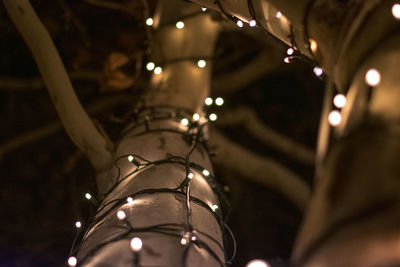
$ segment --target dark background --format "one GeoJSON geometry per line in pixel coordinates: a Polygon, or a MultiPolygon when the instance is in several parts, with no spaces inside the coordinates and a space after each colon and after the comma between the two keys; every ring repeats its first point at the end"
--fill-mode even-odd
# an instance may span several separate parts
{"type": "MultiPolygon", "coordinates": [[[[34,131],[59,121],[46,90],[36,85],[39,74],[29,51],[11,22],[1,3],[0,8],[0,176],[0,266],[62,266],[66,261],[75,233],[74,222],[79,219],[87,225],[95,209],[84,198],[85,191],[96,192],[95,177],[89,162],[75,147],[62,129],[56,130],[51,134],[13,148],[8,147],[22,135],[33,136],[34,131]]],[[[49,1],[36,0],[31,1],[43,22],[50,32],[69,71],[82,72],[88,69],[99,77],[74,80],[74,86],[81,101],[87,107],[119,95],[132,95],[132,102],[98,108],[91,114],[115,138],[122,127],[118,120],[134,106],[134,101],[146,87],[150,74],[145,71],[147,41],[145,31],[142,1],[125,1],[131,14],[91,5],[80,0],[49,1]],[[121,91],[110,88],[104,70],[109,54],[117,51],[128,55],[132,60],[121,70],[135,78],[134,84],[121,91]]],[[[238,251],[233,266],[244,266],[247,261],[256,258],[271,260],[272,266],[285,266],[301,219],[301,213],[289,202],[274,191],[246,180],[216,165],[216,173],[222,185],[229,185],[228,197],[233,208],[228,222],[236,236],[238,251]]],[[[294,62],[289,65],[281,63],[275,71],[237,92],[223,95],[226,109],[242,106],[253,106],[266,125],[311,148],[315,147],[322,96],[323,84],[312,72],[312,66],[306,62],[294,62]]],[[[214,70],[214,76],[231,72],[252,59],[263,49],[263,44],[240,32],[222,33],[218,41],[214,70]]],[[[230,138],[263,155],[274,158],[299,174],[311,185],[314,168],[291,160],[286,156],[256,141],[239,127],[221,128],[230,138]]],[[[271,40],[279,54],[284,58],[286,48],[271,40]]],[[[150,1],[150,11],[155,7],[155,1],[150,1]]],[[[213,96],[221,96],[216,92],[212,92],[213,96]]]]}

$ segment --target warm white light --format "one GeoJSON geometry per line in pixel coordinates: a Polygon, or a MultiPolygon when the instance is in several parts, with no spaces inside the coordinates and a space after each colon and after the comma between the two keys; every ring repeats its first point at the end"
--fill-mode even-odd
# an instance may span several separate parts
{"type": "Polygon", "coordinates": [[[151,26],[152,26],[154,22],[153,19],[154,18],[147,18],[146,21],[146,25],[151,26]]]}
{"type": "Polygon", "coordinates": [[[157,75],[161,74],[162,70],[162,68],[160,67],[155,67],[154,69],[154,73],[157,75]]]}
{"type": "Polygon", "coordinates": [[[290,63],[290,58],[289,57],[285,57],[284,60],[285,63],[290,63]]]}
{"type": "Polygon", "coordinates": [[[128,161],[132,162],[134,160],[134,156],[130,155],[128,157],[128,161]]]}
{"type": "Polygon", "coordinates": [[[219,205],[214,205],[216,204],[212,205],[211,209],[215,212],[219,207],[217,206],[219,205]]]}
{"type": "Polygon", "coordinates": [[[379,84],[381,79],[381,77],[379,71],[375,69],[369,69],[366,74],[365,78],[366,82],[369,86],[375,86],[379,84]]]}
{"type": "Polygon", "coordinates": [[[334,105],[338,108],[342,108],[345,107],[346,103],[346,97],[342,94],[338,94],[334,97],[333,101],[334,105]]]}
{"type": "Polygon", "coordinates": [[[134,201],[132,197],[127,197],[127,201],[129,204],[133,204],[134,201]]]}
{"type": "Polygon", "coordinates": [[[294,49],[290,47],[290,48],[287,49],[287,55],[292,55],[294,53],[294,49]]]}
{"type": "Polygon", "coordinates": [[[183,245],[183,246],[187,244],[189,242],[185,239],[187,238],[182,238],[181,241],[181,245],[183,245]]]}
{"type": "Polygon", "coordinates": [[[323,74],[323,69],[319,67],[314,67],[313,72],[314,70],[315,75],[319,77],[323,74]]]}
{"type": "Polygon", "coordinates": [[[201,7],[202,11],[204,12],[208,9],[206,7],[201,7]]]}
{"type": "Polygon", "coordinates": [[[77,228],[81,228],[82,224],[80,221],[77,221],[75,224],[76,229],[77,228]]]}
{"type": "Polygon", "coordinates": [[[90,193],[86,193],[85,196],[89,201],[92,197],[90,193]]]}
{"type": "Polygon", "coordinates": [[[212,105],[213,101],[213,99],[209,97],[208,96],[205,100],[205,104],[208,106],[212,105]]]}
{"type": "Polygon", "coordinates": [[[190,172],[187,176],[190,180],[191,179],[194,177],[194,174],[190,172]]]}
{"type": "Polygon", "coordinates": [[[210,174],[210,172],[206,169],[205,168],[202,172],[204,176],[209,176],[210,174]]]}
{"type": "Polygon", "coordinates": [[[256,25],[256,21],[254,20],[250,20],[249,25],[251,27],[255,27],[256,25]]]}
{"type": "Polygon", "coordinates": [[[318,47],[318,45],[316,41],[312,39],[309,39],[310,44],[310,48],[313,53],[315,53],[317,51],[318,47]]]}
{"type": "Polygon", "coordinates": [[[197,113],[194,113],[193,116],[193,120],[195,121],[199,121],[200,117],[201,116],[197,113]]]}
{"type": "Polygon", "coordinates": [[[126,218],[126,213],[124,211],[120,210],[117,212],[117,216],[119,220],[122,220],[126,218]]]}
{"type": "Polygon", "coordinates": [[[241,27],[239,28],[243,27],[244,23],[243,25],[243,21],[239,20],[236,22],[236,23],[238,27],[241,27]]]}
{"type": "Polygon", "coordinates": [[[130,242],[131,249],[135,252],[137,252],[141,250],[143,245],[143,243],[141,239],[137,237],[133,238],[132,238],[130,242]]]}
{"type": "Polygon", "coordinates": [[[77,261],[76,257],[72,257],[74,256],[70,257],[69,257],[68,261],[68,265],[71,266],[76,266],[77,262],[77,261]]]}
{"type": "Polygon", "coordinates": [[[281,18],[282,16],[282,14],[279,10],[276,14],[276,18],[281,18]]]}
{"type": "Polygon", "coordinates": [[[176,28],[181,29],[183,29],[185,25],[184,26],[184,22],[180,21],[179,20],[176,24],[176,28]]]}
{"type": "Polygon", "coordinates": [[[148,62],[146,65],[146,69],[149,71],[153,71],[155,67],[155,64],[152,62],[148,62]]]}
{"type": "Polygon", "coordinates": [[[198,67],[200,68],[204,68],[206,65],[206,61],[204,60],[199,60],[197,63],[198,67]]]}
{"type": "Polygon", "coordinates": [[[270,266],[266,261],[257,259],[251,261],[246,264],[246,267],[270,267],[270,266]]]}
{"type": "Polygon", "coordinates": [[[194,241],[198,238],[197,237],[193,235],[191,238],[192,241],[194,241]]]}
{"type": "Polygon", "coordinates": [[[392,8],[392,14],[396,19],[400,20],[400,4],[394,4],[392,8]]]}
{"type": "Polygon", "coordinates": [[[187,118],[183,118],[180,123],[184,126],[187,126],[189,124],[189,120],[187,118]]]}
{"type": "Polygon", "coordinates": [[[225,103],[224,102],[223,98],[219,97],[217,98],[216,98],[215,102],[217,106],[221,106],[225,103]]]}
{"type": "Polygon", "coordinates": [[[342,118],[340,112],[339,112],[335,110],[329,113],[328,119],[331,126],[338,126],[341,122],[342,118]]]}
{"type": "Polygon", "coordinates": [[[209,119],[212,121],[216,121],[217,119],[217,115],[215,113],[211,113],[209,116],[209,119]]]}

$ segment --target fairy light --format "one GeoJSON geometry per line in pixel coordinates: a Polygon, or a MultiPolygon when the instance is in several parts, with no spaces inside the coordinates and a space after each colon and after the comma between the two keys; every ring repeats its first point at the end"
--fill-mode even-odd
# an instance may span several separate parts
{"type": "Polygon", "coordinates": [[[69,257],[68,261],[68,265],[71,266],[76,266],[77,262],[77,261],[76,257],[72,256],[70,257],[69,257]]]}
{"type": "Polygon", "coordinates": [[[221,106],[225,103],[224,102],[223,98],[219,97],[217,98],[216,98],[215,103],[217,106],[221,106]]]}
{"type": "Polygon", "coordinates": [[[330,112],[328,118],[329,122],[331,126],[337,126],[341,123],[342,119],[342,117],[339,111],[335,110],[334,110],[330,112]]]}
{"type": "Polygon", "coordinates": [[[146,69],[149,71],[153,71],[155,67],[155,63],[151,62],[148,62],[146,65],[146,69]]]}
{"type": "Polygon", "coordinates": [[[126,217],[126,213],[124,211],[120,210],[117,212],[117,216],[119,220],[124,220],[126,217]]]}
{"type": "Polygon", "coordinates": [[[154,73],[157,75],[161,74],[162,70],[162,68],[160,67],[155,67],[154,69],[154,73]]]}
{"type": "Polygon", "coordinates": [[[131,162],[134,160],[134,156],[130,155],[128,157],[128,161],[131,162]]]}
{"type": "Polygon", "coordinates": [[[185,25],[184,22],[180,21],[179,20],[176,24],[176,28],[179,29],[183,29],[185,25]]]}
{"type": "Polygon", "coordinates": [[[255,27],[256,25],[256,21],[254,20],[250,20],[249,25],[251,27],[255,27]]]}
{"type": "Polygon", "coordinates": [[[338,94],[334,97],[333,101],[334,105],[338,108],[342,108],[345,107],[346,103],[346,97],[342,94],[338,94]]]}
{"type": "Polygon", "coordinates": [[[199,68],[204,68],[206,65],[206,61],[201,59],[202,60],[198,60],[197,65],[199,68]]]}
{"type": "Polygon", "coordinates": [[[252,260],[246,264],[246,267],[270,267],[270,266],[266,261],[257,259],[256,260],[252,260]]]}
{"type": "Polygon", "coordinates": [[[213,100],[211,97],[207,97],[205,100],[205,104],[208,106],[212,105],[213,101],[213,100]]]}
{"type": "Polygon", "coordinates": [[[189,120],[187,118],[183,118],[180,123],[184,126],[187,126],[189,124],[189,120]]]}
{"type": "Polygon", "coordinates": [[[294,49],[290,47],[290,48],[287,49],[287,55],[293,55],[294,51],[294,49]]]}
{"type": "Polygon", "coordinates": [[[310,44],[310,48],[313,53],[315,53],[317,51],[318,47],[318,46],[317,42],[313,39],[309,39],[310,44]]]}
{"type": "Polygon", "coordinates": [[[376,86],[380,83],[381,77],[379,71],[375,69],[370,69],[366,72],[365,79],[366,83],[370,86],[376,86]]]}
{"type": "Polygon", "coordinates": [[[204,176],[209,176],[210,174],[210,172],[206,169],[205,168],[202,172],[204,176]]]}
{"type": "Polygon", "coordinates": [[[75,227],[79,229],[80,228],[82,227],[82,223],[79,221],[78,221],[75,223],[75,227]]]}
{"type": "Polygon", "coordinates": [[[214,212],[219,208],[218,205],[215,204],[214,205],[213,204],[211,208],[214,212]]]}
{"type": "Polygon", "coordinates": [[[290,64],[290,58],[289,57],[285,57],[283,61],[288,64],[289,62],[290,64]]]}
{"type": "Polygon", "coordinates": [[[314,71],[315,75],[319,77],[322,76],[323,72],[323,69],[320,67],[317,66],[313,68],[313,73],[314,71]]]}
{"type": "Polygon", "coordinates": [[[278,19],[282,17],[282,14],[279,10],[276,14],[276,18],[278,18],[278,19]]]}
{"type": "Polygon", "coordinates": [[[191,238],[192,242],[193,241],[197,240],[197,238],[194,234],[191,238]]]}
{"type": "Polygon", "coordinates": [[[131,197],[127,197],[127,203],[129,204],[133,204],[134,202],[133,198],[131,197]]]}
{"type": "Polygon", "coordinates": [[[135,252],[139,252],[142,248],[143,247],[143,243],[141,239],[137,237],[135,237],[131,239],[130,244],[131,249],[135,252]]]}
{"type": "Polygon", "coordinates": [[[183,237],[182,237],[180,242],[182,246],[184,246],[188,243],[187,239],[186,239],[183,237]]]}
{"type": "Polygon", "coordinates": [[[154,22],[153,18],[150,17],[145,20],[147,21],[145,21],[147,26],[152,26],[154,22]]]}
{"type": "Polygon", "coordinates": [[[395,19],[400,20],[400,4],[394,4],[392,7],[392,15],[393,15],[395,19]]]}
{"type": "Polygon", "coordinates": [[[92,197],[90,193],[86,193],[85,196],[86,199],[90,200],[92,197]]]}
{"type": "Polygon", "coordinates": [[[190,180],[191,179],[194,177],[194,174],[190,172],[187,176],[190,180]]]}
{"type": "Polygon", "coordinates": [[[200,117],[201,116],[197,113],[194,113],[193,116],[193,120],[195,121],[199,121],[200,117]]]}
{"type": "Polygon", "coordinates": [[[243,21],[239,20],[237,20],[236,25],[241,28],[244,26],[243,21]]]}
{"type": "Polygon", "coordinates": [[[211,113],[209,116],[209,119],[212,121],[216,121],[217,119],[217,115],[215,113],[211,113]]]}
{"type": "Polygon", "coordinates": [[[201,7],[202,11],[204,12],[208,9],[206,7],[201,7]]]}

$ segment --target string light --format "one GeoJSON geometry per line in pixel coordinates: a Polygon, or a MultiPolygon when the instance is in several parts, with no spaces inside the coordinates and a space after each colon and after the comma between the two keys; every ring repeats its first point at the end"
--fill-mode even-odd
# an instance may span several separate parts
{"type": "Polygon", "coordinates": [[[246,264],[246,267],[270,267],[270,266],[266,261],[257,259],[251,261],[246,264]]]}
{"type": "Polygon", "coordinates": [[[126,217],[126,213],[124,211],[120,210],[119,210],[116,215],[117,215],[118,219],[120,220],[124,220],[126,217]]]}
{"type": "Polygon", "coordinates": [[[205,104],[208,106],[212,105],[213,101],[213,100],[211,97],[207,97],[205,100],[205,104]]]}
{"type": "Polygon", "coordinates": [[[249,25],[251,27],[255,27],[256,25],[256,21],[254,20],[250,20],[249,25]]]}
{"type": "Polygon", "coordinates": [[[338,94],[334,97],[333,101],[334,105],[338,108],[342,108],[345,107],[346,103],[346,97],[342,94],[338,94]]]}
{"type": "Polygon", "coordinates": [[[128,157],[128,161],[131,162],[134,160],[134,156],[130,155],[128,157]]]}
{"type": "Polygon", "coordinates": [[[392,15],[393,15],[395,19],[400,20],[400,4],[394,4],[392,7],[392,15]]]}
{"type": "Polygon", "coordinates": [[[293,55],[294,51],[294,49],[290,47],[290,48],[287,49],[287,55],[293,55]]]}
{"type": "Polygon", "coordinates": [[[282,14],[279,10],[276,14],[276,18],[278,18],[278,19],[282,17],[282,14]]]}
{"type": "Polygon", "coordinates": [[[315,53],[317,51],[318,47],[318,46],[317,42],[313,39],[309,39],[310,44],[310,48],[313,53],[315,53]]]}
{"type": "Polygon", "coordinates": [[[183,237],[182,237],[180,242],[182,246],[184,246],[188,243],[187,239],[186,239],[183,237]]]}
{"type": "Polygon", "coordinates": [[[212,121],[216,121],[217,119],[217,115],[215,113],[211,113],[209,116],[209,119],[212,121]]]}
{"type": "Polygon", "coordinates": [[[215,103],[217,106],[221,106],[225,103],[224,102],[223,98],[219,97],[217,98],[216,98],[215,103]]]}
{"type": "Polygon", "coordinates": [[[143,247],[143,243],[141,239],[137,237],[135,237],[131,239],[130,244],[131,249],[135,252],[139,252],[142,248],[143,247]]]}
{"type": "Polygon", "coordinates": [[[288,64],[289,62],[290,64],[290,58],[289,57],[285,57],[283,61],[288,64]]]}
{"type": "Polygon", "coordinates": [[[154,69],[154,73],[157,75],[161,74],[162,70],[162,68],[160,67],[155,67],[154,69]]]}
{"type": "Polygon", "coordinates": [[[69,257],[68,261],[68,265],[71,266],[76,266],[77,262],[77,261],[76,257],[72,256],[70,257],[69,257]]]}
{"type": "Polygon", "coordinates": [[[205,168],[202,172],[204,176],[209,176],[210,174],[210,172],[206,169],[205,168]]]}
{"type": "Polygon", "coordinates": [[[86,193],[85,196],[86,199],[90,200],[92,197],[90,193],[86,193]]]}
{"type": "Polygon", "coordinates": [[[214,212],[219,208],[218,205],[215,204],[214,205],[213,204],[211,208],[214,212]]]}
{"type": "Polygon", "coordinates": [[[315,75],[319,77],[322,76],[323,72],[323,69],[320,67],[317,66],[313,68],[313,73],[314,71],[315,75]]]}
{"type": "Polygon", "coordinates": [[[146,25],[151,26],[152,26],[154,22],[153,18],[150,17],[146,19],[146,25]]]}
{"type": "Polygon", "coordinates": [[[201,59],[202,60],[198,60],[197,65],[199,68],[204,68],[206,65],[206,61],[201,59]]]}
{"type": "Polygon", "coordinates": [[[155,67],[155,64],[152,62],[148,62],[146,65],[146,69],[149,71],[153,71],[155,67]]]}
{"type": "Polygon", "coordinates": [[[187,126],[189,124],[189,120],[187,118],[183,118],[180,123],[184,126],[187,126]]]}
{"type": "Polygon", "coordinates": [[[201,7],[202,11],[204,12],[208,9],[206,7],[201,7]]]}
{"type": "Polygon", "coordinates": [[[183,29],[185,25],[184,26],[184,22],[180,21],[179,20],[176,24],[176,28],[179,29],[183,29]]]}
{"type": "Polygon", "coordinates": [[[334,110],[330,112],[328,118],[329,122],[331,126],[337,126],[341,123],[342,119],[342,117],[339,111],[335,110],[334,110]]]}
{"type": "Polygon", "coordinates": [[[194,177],[194,174],[190,172],[187,176],[190,180],[191,179],[194,177]]]}
{"type": "Polygon", "coordinates": [[[197,237],[194,235],[192,235],[191,240],[193,241],[197,240],[197,237]]]}
{"type": "Polygon", "coordinates": [[[127,197],[127,201],[129,204],[133,204],[134,202],[133,198],[131,197],[127,197]]]}
{"type": "Polygon", "coordinates": [[[241,28],[244,26],[243,21],[239,20],[237,20],[236,25],[241,28]]]}
{"type": "Polygon", "coordinates": [[[80,227],[81,229],[82,223],[79,221],[78,221],[75,223],[75,227],[79,229],[80,227]]]}
{"type": "Polygon", "coordinates": [[[193,116],[193,120],[195,121],[199,121],[200,117],[201,116],[197,113],[194,113],[193,116]]]}
{"type": "Polygon", "coordinates": [[[380,83],[381,77],[379,71],[375,69],[369,69],[366,74],[365,77],[366,83],[370,86],[376,86],[380,83]]]}

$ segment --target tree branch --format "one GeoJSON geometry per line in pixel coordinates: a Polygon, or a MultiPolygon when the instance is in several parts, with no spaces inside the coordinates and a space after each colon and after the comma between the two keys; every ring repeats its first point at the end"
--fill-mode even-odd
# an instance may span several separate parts
{"type": "Polygon", "coordinates": [[[11,18],[29,47],[34,57],[49,93],[64,126],[68,134],[77,147],[87,156],[97,171],[101,171],[111,167],[112,163],[112,156],[113,144],[107,142],[97,129],[82,107],[74,91],[70,80],[60,57],[48,32],[40,21],[28,0],[3,0],[5,6],[11,18]]]}
{"type": "Polygon", "coordinates": [[[214,145],[218,146],[218,156],[214,158],[215,163],[234,172],[247,179],[275,190],[280,193],[292,202],[297,207],[301,210],[305,209],[310,197],[310,190],[307,184],[296,174],[277,162],[265,157],[263,157],[242,147],[231,141],[222,134],[217,129],[211,129],[211,135],[210,142],[214,145]]]}

